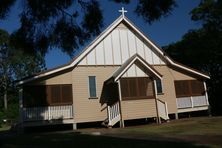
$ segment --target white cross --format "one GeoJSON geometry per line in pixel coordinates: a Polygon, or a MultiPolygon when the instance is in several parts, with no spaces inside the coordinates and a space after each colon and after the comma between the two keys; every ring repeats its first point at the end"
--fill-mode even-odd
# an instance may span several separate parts
{"type": "Polygon", "coordinates": [[[123,6],[121,10],[118,11],[121,12],[123,17],[126,16],[123,14],[127,12],[124,8],[123,6]]]}

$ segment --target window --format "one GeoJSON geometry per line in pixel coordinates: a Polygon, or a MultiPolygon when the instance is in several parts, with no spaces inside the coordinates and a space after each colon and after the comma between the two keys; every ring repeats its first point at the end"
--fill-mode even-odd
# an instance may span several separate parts
{"type": "Polygon", "coordinates": [[[191,96],[189,88],[189,81],[176,81],[173,83],[175,83],[176,97],[182,97],[191,96]]]}
{"type": "Polygon", "coordinates": [[[46,98],[47,94],[46,90],[46,86],[42,85],[31,85],[33,86],[28,85],[23,87],[23,103],[24,107],[32,107],[43,106],[47,106],[48,104],[48,102],[46,98]]]}
{"type": "Polygon", "coordinates": [[[191,82],[190,80],[191,86],[192,95],[195,96],[204,95],[205,91],[204,92],[204,87],[203,82],[194,80],[192,80],[191,82]]]}
{"type": "Polygon", "coordinates": [[[128,100],[139,99],[143,99],[154,98],[154,92],[153,85],[153,81],[152,81],[147,77],[140,77],[136,78],[121,78],[120,82],[121,88],[122,100],[128,100]]]}
{"type": "Polygon", "coordinates": [[[89,90],[90,98],[96,98],[97,97],[96,90],[96,77],[94,76],[89,76],[89,90]]]}
{"type": "Polygon", "coordinates": [[[62,85],[51,85],[47,86],[48,92],[50,93],[48,99],[51,105],[56,105],[67,104],[71,104],[72,102],[72,85],[70,84],[64,84],[62,85]]]}
{"type": "Polygon", "coordinates": [[[61,95],[60,86],[58,85],[51,85],[53,86],[48,86],[48,90],[49,88],[51,91],[51,95],[50,102],[51,100],[50,104],[56,104],[61,102],[61,95]]]}
{"type": "Polygon", "coordinates": [[[44,106],[57,105],[72,104],[72,85],[70,84],[64,84],[62,85],[39,85],[31,86],[33,85],[28,86],[24,86],[23,91],[24,92],[23,97],[23,103],[24,107],[33,107],[44,106]]]}
{"type": "Polygon", "coordinates": [[[175,84],[176,97],[183,97],[198,96],[204,95],[205,91],[204,90],[204,86],[202,81],[194,80],[179,80],[181,81],[176,81],[174,82],[175,84]]]}
{"type": "Polygon", "coordinates": [[[162,86],[162,81],[160,80],[156,80],[157,94],[162,94],[163,93],[162,86]]]}

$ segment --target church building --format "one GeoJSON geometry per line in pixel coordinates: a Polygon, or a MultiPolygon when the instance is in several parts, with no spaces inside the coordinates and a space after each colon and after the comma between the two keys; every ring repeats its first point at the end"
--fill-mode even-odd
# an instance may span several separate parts
{"type": "Polygon", "coordinates": [[[49,70],[44,71],[31,77],[26,78],[17,82],[20,88],[19,92],[20,118],[23,126],[34,126],[56,124],[73,124],[73,128],[76,129],[79,123],[94,122],[100,122],[110,127],[118,123],[123,127],[126,120],[154,118],[159,122],[169,120],[169,115],[173,115],[177,117],[179,113],[208,110],[209,104],[205,80],[211,78],[206,74],[181,64],[175,61],[165,54],[163,50],[145,35],[125,16],[124,13],[118,18],[84,49],[81,53],[68,63],[62,66],[49,70]]]}

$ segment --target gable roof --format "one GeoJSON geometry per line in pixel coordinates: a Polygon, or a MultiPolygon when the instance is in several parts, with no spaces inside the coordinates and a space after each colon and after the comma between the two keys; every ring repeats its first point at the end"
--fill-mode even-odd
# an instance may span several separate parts
{"type": "Polygon", "coordinates": [[[83,49],[81,53],[68,63],[62,66],[49,70],[44,71],[31,77],[26,78],[18,82],[18,85],[21,85],[28,82],[47,76],[57,72],[65,70],[70,68],[74,68],[97,44],[101,41],[112,31],[122,22],[123,22],[134,31],[143,38],[145,42],[149,43],[153,48],[155,50],[171,65],[182,69],[195,74],[201,77],[206,78],[210,78],[208,75],[178,63],[174,61],[163,52],[162,49],[141,32],[133,23],[129,21],[126,17],[121,16],[118,18],[108,27],[97,37],[87,46],[83,49]]]}
{"type": "Polygon", "coordinates": [[[142,57],[137,54],[135,54],[131,57],[120,66],[108,80],[108,81],[111,80],[114,82],[118,81],[120,77],[122,77],[123,74],[135,63],[136,65],[139,64],[142,66],[146,74],[147,71],[151,76],[156,78],[158,79],[162,79],[162,75],[151,66],[153,65],[148,64],[142,57]]]}

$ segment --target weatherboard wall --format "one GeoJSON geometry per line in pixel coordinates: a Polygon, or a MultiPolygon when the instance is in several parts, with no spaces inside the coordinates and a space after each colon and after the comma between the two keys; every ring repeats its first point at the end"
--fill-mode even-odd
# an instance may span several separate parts
{"type": "Polygon", "coordinates": [[[104,81],[107,80],[118,67],[116,66],[105,66],[107,67],[101,66],[96,66],[98,67],[92,66],[79,66],[74,69],[72,73],[73,81],[73,94],[74,114],[74,122],[78,123],[85,122],[104,121],[107,117],[107,111],[106,104],[103,102],[102,97],[102,92],[104,85],[104,81]],[[90,98],[89,93],[88,75],[89,76],[96,76],[96,89],[97,97],[95,98],[90,98]]]}
{"type": "Polygon", "coordinates": [[[189,75],[185,74],[182,72],[178,70],[174,70],[167,66],[154,66],[154,67],[157,71],[163,75],[162,80],[163,94],[159,94],[157,97],[163,101],[167,102],[168,107],[168,111],[171,115],[171,113],[176,113],[177,111],[176,97],[175,90],[174,81],[177,80],[191,80],[195,79],[195,78],[189,75]]]}

